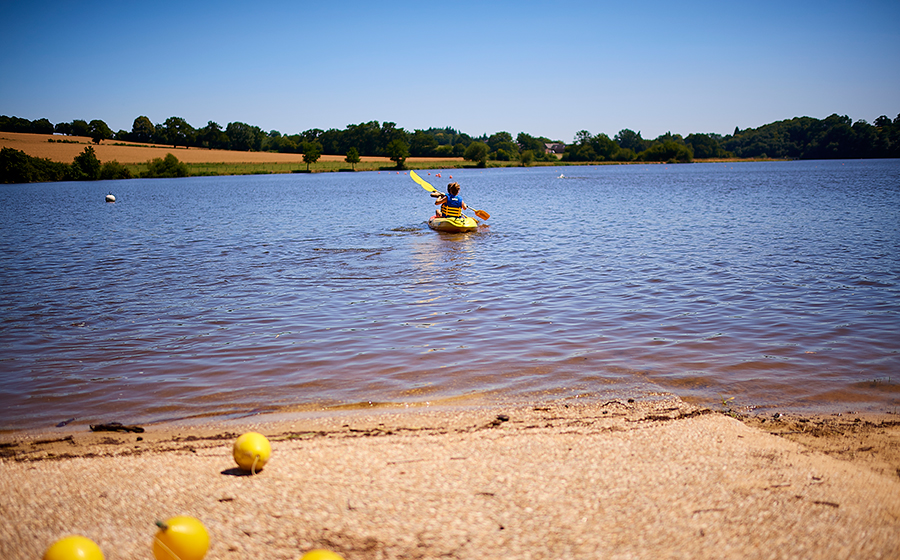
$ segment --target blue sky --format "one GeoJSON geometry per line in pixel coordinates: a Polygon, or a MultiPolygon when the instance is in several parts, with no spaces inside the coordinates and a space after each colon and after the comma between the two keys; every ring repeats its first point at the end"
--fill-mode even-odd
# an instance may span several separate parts
{"type": "Polygon", "coordinates": [[[722,134],[799,116],[822,118],[834,113],[872,122],[883,113],[893,119],[900,111],[900,1],[667,2],[533,1],[285,2],[101,2],[97,1],[21,2],[1,1],[0,7],[0,114],[55,122],[102,119],[114,130],[130,130],[135,117],[146,115],[156,124],[177,115],[198,129],[213,120],[223,126],[236,120],[287,134],[372,121],[390,121],[407,130],[449,126],[472,135],[522,132],[570,142],[578,130],[614,135],[627,127],[651,139],[665,133],[713,132],[722,134]]]}

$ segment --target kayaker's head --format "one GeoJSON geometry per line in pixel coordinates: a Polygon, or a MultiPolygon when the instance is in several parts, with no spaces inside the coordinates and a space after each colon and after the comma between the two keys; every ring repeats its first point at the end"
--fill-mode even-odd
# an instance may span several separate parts
{"type": "Polygon", "coordinates": [[[448,185],[448,193],[454,196],[458,195],[460,190],[460,186],[457,182],[453,182],[449,184],[448,185]]]}

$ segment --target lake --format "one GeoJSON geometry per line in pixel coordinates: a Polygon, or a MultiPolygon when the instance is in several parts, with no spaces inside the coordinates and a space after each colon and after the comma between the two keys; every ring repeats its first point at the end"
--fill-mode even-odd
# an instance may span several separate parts
{"type": "Polygon", "coordinates": [[[442,191],[452,179],[462,185],[461,197],[472,207],[490,212],[489,225],[472,234],[441,234],[426,227],[434,200],[404,172],[330,173],[15,185],[0,186],[0,430],[50,428],[60,421],[144,423],[185,418],[226,418],[272,411],[295,412],[342,406],[531,402],[546,399],[650,398],[664,392],[716,408],[728,405],[759,411],[897,411],[900,406],[900,160],[865,160],[444,170],[418,173],[442,191]],[[118,197],[114,205],[103,201],[109,191],[118,197]]]}

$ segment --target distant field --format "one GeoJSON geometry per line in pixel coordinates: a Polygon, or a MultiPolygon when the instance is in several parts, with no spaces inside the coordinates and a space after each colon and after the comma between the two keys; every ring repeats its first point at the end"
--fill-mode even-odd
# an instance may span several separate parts
{"type": "MultiPolygon", "coordinates": [[[[0,148],[9,147],[22,151],[29,155],[64,163],[71,163],[87,146],[92,145],[99,160],[103,162],[115,160],[129,168],[137,175],[146,169],[149,161],[171,153],[188,166],[191,175],[232,175],[300,172],[307,170],[307,165],[302,159],[302,154],[294,154],[263,152],[246,152],[138,144],[107,139],[97,146],[87,137],[0,132],[0,148]]],[[[472,167],[473,163],[460,158],[421,158],[411,157],[406,160],[406,167],[416,169],[444,169],[472,167]]],[[[324,155],[309,168],[312,172],[350,171],[352,166],[344,161],[344,156],[324,155]]],[[[389,158],[362,156],[354,168],[358,171],[372,171],[394,169],[396,165],[389,158]]],[[[533,166],[597,165],[599,162],[534,162],[533,166]]],[[[506,162],[490,161],[489,167],[515,166],[520,165],[517,161],[506,162]]],[[[695,160],[701,162],[763,161],[733,158],[729,159],[695,160]]],[[[603,162],[602,164],[621,164],[625,162],[603,162]]]]}
{"type": "MultiPolygon", "coordinates": [[[[261,152],[245,152],[139,144],[107,140],[96,146],[86,137],[0,132],[0,148],[7,147],[14,148],[34,157],[47,158],[54,161],[69,163],[89,145],[93,145],[96,154],[101,163],[113,160],[131,167],[146,167],[146,162],[155,158],[161,158],[170,153],[189,165],[194,174],[210,173],[227,174],[244,172],[253,173],[284,173],[308,168],[301,154],[292,154],[261,152]]],[[[417,168],[458,167],[463,158],[408,158],[406,163],[415,163],[417,168]]],[[[311,165],[312,171],[335,171],[341,169],[350,169],[350,165],[344,161],[344,156],[322,155],[317,163],[311,165]]],[[[360,170],[391,167],[395,164],[389,158],[362,156],[356,168],[360,170]]]]}

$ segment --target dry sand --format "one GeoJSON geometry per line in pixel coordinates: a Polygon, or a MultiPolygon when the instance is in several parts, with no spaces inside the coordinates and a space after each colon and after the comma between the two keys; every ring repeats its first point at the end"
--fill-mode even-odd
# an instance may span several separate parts
{"type": "Polygon", "coordinates": [[[108,559],[149,558],[154,519],[185,514],[201,519],[211,534],[210,559],[295,559],[311,547],[331,548],[350,560],[376,558],[900,558],[900,478],[897,471],[900,430],[890,414],[875,422],[846,416],[822,419],[781,418],[756,424],[786,436],[775,436],[733,418],[668,398],[586,404],[571,402],[511,407],[346,411],[217,422],[212,425],[146,426],[146,433],[90,433],[85,426],[69,426],[42,434],[4,434],[0,477],[0,558],[38,558],[53,539],[78,532],[98,542],[108,559]],[[242,476],[230,456],[235,435],[250,429],[263,433],[273,442],[273,459],[257,476],[242,476]],[[837,459],[786,437],[831,438],[839,434],[857,455],[837,459]],[[884,465],[857,461],[864,454],[880,455],[884,465]]]}
{"type": "MultiPolygon", "coordinates": [[[[295,163],[305,166],[301,154],[293,154],[262,152],[246,152],[165,146],[155,146],[108,140],[96,145],[86,137],[0,132],[0,148],[9,147],[22,151],[31,156],[45,158],[64,163],[70,163],[89,145],[93,145],[98,159],[102,162],[114,160],[120,163],[142,163],[155,158],[163,158],[170,152],[181,161],[187,163],[295,163]]],[[[345,156],[337,155],[322,155],[318,161],[344,161],[345,156]]],[[[362,156],[360,161],[373,161],[393,164],[389,158],[362,156]]],[[[406,162],[429,161],[435,158],[411,158],[406,162]]],[[[443,160],[462,160],[462,158],[439,158],[443,160]]]]}

